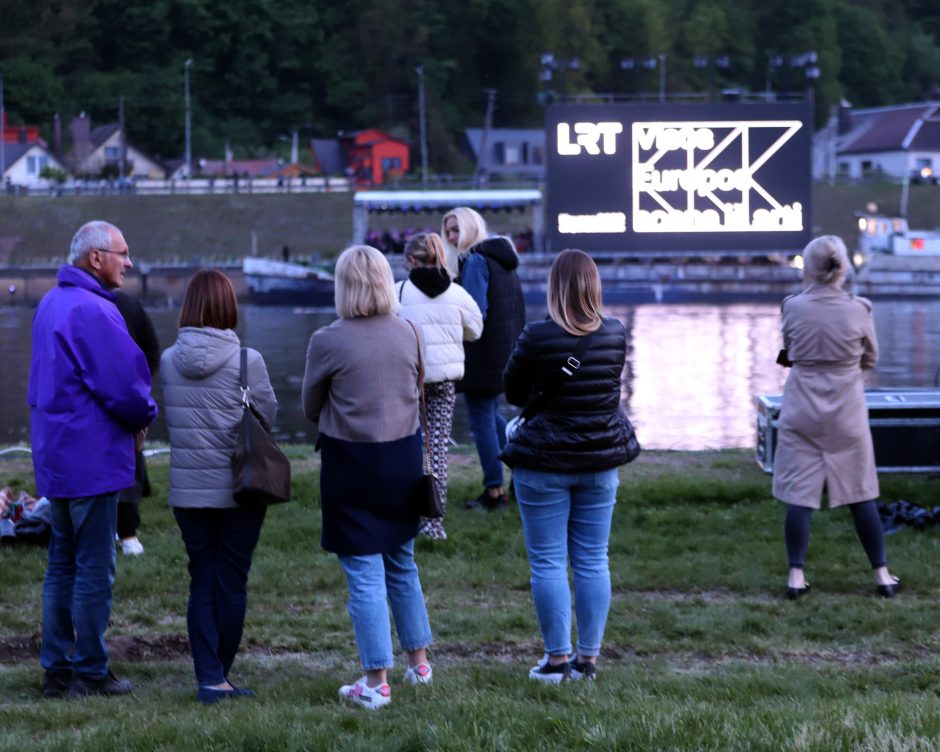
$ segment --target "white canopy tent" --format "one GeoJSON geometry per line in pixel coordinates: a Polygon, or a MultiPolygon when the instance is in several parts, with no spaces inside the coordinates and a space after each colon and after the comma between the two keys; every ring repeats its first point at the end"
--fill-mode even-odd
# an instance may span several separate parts
{"type": "Polygon", "coordinates": [[[413,212],[431,210],[443,212],[458,206],[466,206],[482,211],[495,209],[532,207],[533,231],[536,247],[540,249],[543,233],[542,191],[533,189],[503,190],[488,190],[380,191],[361,191],[354,194],[353,221],[353,244],[364,243],[369,227],[369,213],[374,212],[413,212]]]}

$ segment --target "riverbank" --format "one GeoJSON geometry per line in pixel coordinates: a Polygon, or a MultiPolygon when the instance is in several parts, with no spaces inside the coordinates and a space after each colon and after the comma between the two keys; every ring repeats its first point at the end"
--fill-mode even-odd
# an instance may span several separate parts
{"type": "MultiPolygon", "coordinates": [[[[235,263],[255,248],[262,255],[279,255],[286,244],[294,257],[335,256],[352,238],[352,193],[321,193],[317,194],[166,196],[115,195],[111,196],[22,197],[0,195],[0,265],[29,266],[55,265],[63,258],[75,229],[88,219],[101,218],[114,222],[124,230],[134,259],[153,264],[235,263]]],[[[898,212],[902,189],[895,185],[834,186],[814,185],[812,213],[814,234],[838,234],[853,248],[858,230],[855,214],[874,201],[883,213],[898,212]]],[[[910,188],[908,215],[912,228],[925,229],[936,227],[940,216],[940,186],[916,185],[910,188]]],[[[440,215],[423,213],[385,214],[373,215],[373,225],[379,230],[439,229],[440,215]]],[[[512,234],[534,226],[530,209],[523,212],[487,212],[487,219],[493,232],[512,234]]]]}
{"type": "MultiPolygon", "coordinates": [[[[310,445],[287,447],[294,465],[294,502],[270,510],[254,560],[243,649],[233,671],[235,680],[256,690],[256,699],[206,708],[196,704],[185,634],[186,587],[185,554],[166,502],[168,470],[166,456],[149,462],[156,493],[142,505],[144,556],[119,558],[109,642],[116,650],[115,671],[138,685],[134,697],[60,702],[42,701],[35,655],[44,552],[30,548],[0,548],[0,566],[8,575],[0,592],[0,690],[5,710],[0,750],[53,750],[262,749],[513,750],[628,749],[735,750],[932,749],[940,738],[936,701],[940,686],[935,606],[940,580],[936,563],[940,530],[903,531],[889,539],[890,566],[905,579],[907,590],[893,601],[875,598],[870,573],[845,509],[815,515],[808,567],[814,592],[795,603],[782,598],[785,575],[781,510],[750,452],[648,452],[622,471],[610,548],[613,600],[596,684],[544,687],[525,678],[542,651],[530,593],[528,567],[517,509],[490,514],[465,509],[462,502],[478,493],[479,468],[471,451],[456,454],[452,465],[446,542],[418,541],[417,556],[434,633],[434,685],[417,689],[403,684],[401,656],[390,676],[394,703],[376,716],[338,704],[337,686],[358,676],[343,575],[334,557],[319,550],[318,467],[310,445]]],[[[884,476],[883,500],[936,498],[936,481],[920,476],[884,476]]],[[[0,459],[3,480],[16,486],[28,482],[26,467],[0,459]]]]}

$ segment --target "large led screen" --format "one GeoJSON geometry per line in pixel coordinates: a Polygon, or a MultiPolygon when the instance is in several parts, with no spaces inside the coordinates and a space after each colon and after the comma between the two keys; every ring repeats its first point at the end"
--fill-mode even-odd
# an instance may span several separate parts
{"type": "Polygon", "coordinates": [[[811,107],[808,102],[772,104],[566,104],[547,107],[547,196],[545,224],[547,249],[556,252],[569,246],[595,252],[696,253],[798,251],[811,239],[811,107]]]}

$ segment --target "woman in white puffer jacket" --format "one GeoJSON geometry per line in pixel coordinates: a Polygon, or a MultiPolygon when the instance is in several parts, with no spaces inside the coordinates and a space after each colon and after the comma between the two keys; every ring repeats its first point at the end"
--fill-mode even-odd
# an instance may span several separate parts
{"type": "MultiPolygon", "coordinates": [[[[451,281],[446,269],[445,252],[442,240],[436,233],[420,233],[408,240],[404,253],[409,277],[395,286],[401,307],[398,315],[421,326],[426,348],[424,397],[427,411],[432,470],[438,478],[440,495],[446,506],[447,490],[448,453],[455,402],[455,383],[464,376],[464,342],[479,339],[483,325],[481,310],[471,296],[459,285],[451,281]]],[[[446,539],[443,519],[421,518],[420,532],[433,539],[446,539]]]]}

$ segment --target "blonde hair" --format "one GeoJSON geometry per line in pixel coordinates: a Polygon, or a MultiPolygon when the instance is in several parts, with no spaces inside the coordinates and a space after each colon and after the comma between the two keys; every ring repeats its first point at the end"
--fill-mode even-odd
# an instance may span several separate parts
{"type": "Polygon", "coordinates": [[[409,239],[404,250],[404,256],[406,261],[414,266],[446,268],[446,260],[445,249],[441,237],[435,233],[418,233],[409,239]]]}
{"type": "Polygon", "coordinates": [[[602,324],[601,284],[598,269],[590,255],[578,249],[567,249],[560,252],[552,264],[548,279],[547,302],[549,317],[566,331],[578,337],[597,330],[602,324]]]}
{"type": "MultiPolygon", "coordinates": [[[[487,238],[488,232],[486,224],[482,216],[472,208],[466,207],[457,207],[445,214],[442,220],[442,227],[441,234],[446,240],[446,232],[444,228],[448,218],[453,217],[457,220],[458,232],[458,239],[456,248],[452,248],[458,255],[463,256],[469,248],[487,238]]],[[[451,247],[448,241],[447,246],[451,247]]]]}
{"type": "Polygon", "coordinates": [[[394,281],[391,267],[383,254],[372,246],[359,245],[346,248],[338,258],[335,269],[335,304],[337,313],[340,318],[357,318],[396,313],[398,309],[398,302],[394,294],[394,281]]]}
{"type": "Polygon", "coordinates": [[[841,238],[833,235],[825,235],[813,239],[806,247],[803,252],[803,283],[812,284],[816,283],[840,287],[850,269],[850,261],[846,247],[841,238]]]}

